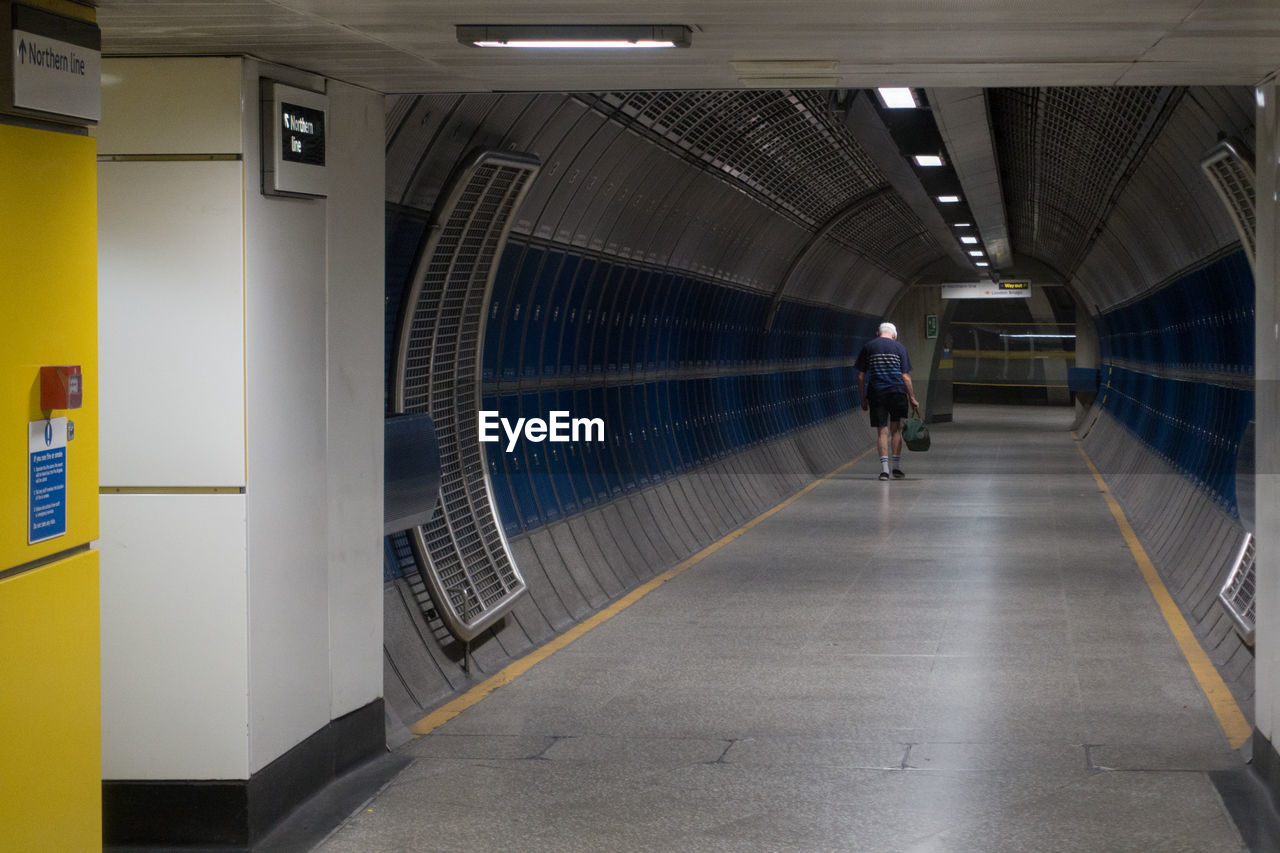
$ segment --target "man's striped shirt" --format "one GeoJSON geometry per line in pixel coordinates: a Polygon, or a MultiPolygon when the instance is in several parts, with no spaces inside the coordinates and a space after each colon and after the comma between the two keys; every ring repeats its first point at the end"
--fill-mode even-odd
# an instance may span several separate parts
{"type": "Polygon", "coordinates": [[[907,389],[902,377],[903,372],[909,373],[912,369],[908,353],[904,345],[888,337],[877,337],[868,342],[860,352],[854,365],[858,371],[866,374],[866,388],[868,396],[896,391],[905,393],[907,389]]]}

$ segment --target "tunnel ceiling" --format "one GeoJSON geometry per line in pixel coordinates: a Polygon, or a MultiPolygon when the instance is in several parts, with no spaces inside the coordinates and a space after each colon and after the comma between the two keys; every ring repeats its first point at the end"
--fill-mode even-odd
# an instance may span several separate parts
{"type": "Polygon", "coordinates": [[[672,89],[724,89],[751,86],[794,88],[862,88],[878,85],[981,86],[1256,84],[1280,67],[1280,6],[1272,0],[1080,0],[1058,3],[1012,0],[798,0],[764,4],[707,0],[697,3],[634,2],[619,6],[563,0],[541,0],[534,6],[509,0],[459,2],[387,0],[189,0],[183,3],[100,0],[96,3],[106,55],[250,54],[386,93],[672,89]],[[527,52],[474,49],[457,43],[456,24],[678,24],[692,28],[691,48],[660,51],[598,52],[550,61],[527,52]]]}
{"type": "Polygon", "coordinates": [[[877,165],[849,131],[827,92],[809,90],[609,93],[598,97],[649,132],[698,158],[704,165],[772,205],[810,231],[822,230],[833,240],[901,281],[912,281],[917,270],[943,253],[917,216],[894,191],[877,165]]]}
{"type": "Polygon", "coordinates": [[[1013,250],[1049,266],[1061,281],[1069,281],[1084,258],[1113,201],[1159,131],[1163,114],[1184,90],[1157,87],[1057,88],[1043,89],[991,89],[987,94],[993,136],[998,157],[1013,250]]]}
{"type": "MultiPolygon", "coordinates": [[[[1151,252],[1169,249],[1154,232],[1173,233],[1200,252],[1215,252],[1231,239],[1220,210],[1199,203],[1202,188],[1186,170],[1222,133],[1253,133],[1241,97],[1206,95],[1227,105],[1232,120],[1187,118],[1177,125],[1181,195],[1162,213],[1174,221],[1149,226],[1125,221],[1109,231],[1109,216],[1138,205],[1137,199],[1171,201],[1159,184],[1170,176],[1142,165],[1187,91],[1227,91],[1221,84],[1254,84],[1280,67],[1280,5],[1271,0],[1087,0],[1029,8],[1020,0],[856,0],[757,5],[708,1],[691,6],[629,4],[622,15],[553,0],[538,3],[536,13],[509,2],[470,2],[462,20],[456,4],[394,0],[253,0],[177,3],[106,0],[97,4],[105,55],[247,54],[385,92],[578,92],[574,97],[774,210],[796,234],[819,235],[822,246],[806,246],[803,237],[772,237],[772,260],[751,270],[718,269],[713,275],[765,290],[777,285],[768,278],[805,272],[799,252],[823,258],[825,274],[861,279],[837,300],[845,304],[875,289],[872,311],[890,304],[899,289],[920,282],[976,277],[928,200],[931,187],[907,187],[833,104],[832,95],[887,84],[985,89],[988,145],[994,152],[1005,233],[982,235],[1012,249],[1012,263],[1000,272],[1071,283],[1081,270],[1101,278],[1109,264],[1123,269],[1116,282],[1087,285],[1091,304],[1104,307],[1159,279],[1151,252]],[[521,52],[472,48],[457,43],[455,24],[617,23],[627,21],[689,25],[693,47],[663,51],[521,52]]],[[[417,180],[436,154],[408,153],[417,180]]],[[[797,296],[827,301],[820,291],[802,287],[797,296]]],[[[418,187],[403,194],[428,200],[432,190],[418,187]]],[[[452,164],[431,162],[430,168],[447,175],[452,164]]]]}
{"type": "MultiPolygon", "coordinates": [[[[427,96],[393,99],[389,108],[388,201],[427,211],[462,147],[479,144],[530,151],[549,165],[526,210],[529,221],[516,231],[559,242],[593,245],[600,222],[640,222],[604,210],[634,205],[648,191],[651,222],[668,221],[665,237],[634,224],[612,233],[620,253],[693,271],[706,262],[712,277],[747,287],[873,312],[885,309],[906,285],[978,278],[949,224],[970,216],[945,216],[921,170],[907,165],[908,143],[884,126],[878,143],[867,128],[875,97],[867,91],[735,90],[674,92],[609,92],[577,95],[427,96]],[[751,234],[723,234],[681,262],[669,245],[722,224],[721,232],[736,230],[721,218],[736,208],[716,184],[752,199],[760,213],[746,218],[751,234]],[[684,187],[670,195],[626,166],[656,148],[704,177],[698,182],[664,167],[659,187],[684,187]],[[579,185],[609,188],[595,200],[551,186],[569,169],[592,176],[579,185]],[[427,140],[458,139],[455,151],[422,152],[427,140]],[[568,219],[589,231],[562,230],[568,219]],[[596,120],[574,119],[584,107],[596,120]],[[639,150],[626,139],[646,140],[639,150]]],[[[969,132],[988,136],[1013,263],[1000,273],[1077,287],[1082,269],[1090,308],[1105,308],[1147,289],[1175,271],[1225,248],[1236,240],[1197,163],[1222,133],[1252,140],[1252,97],[1245,87],[1055,87],[977,90],[982,126],[969,132]]]]}

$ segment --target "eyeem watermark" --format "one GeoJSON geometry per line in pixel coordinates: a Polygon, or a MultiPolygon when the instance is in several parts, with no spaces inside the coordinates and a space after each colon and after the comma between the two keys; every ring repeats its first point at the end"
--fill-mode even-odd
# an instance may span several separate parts
{"type": "Polygon", "coordinates": [[[487,443],[500,441],[499,426],[507,438],[506,452],[513,452],[520,437],[535,443],[546,441],[561,443],[586,441],[603,442],[605,426],[603,418],[571,418],[568,411],[551,411],[547,420],[540,418],[519,418],[513,423],[492,410],[480,410],[479,415],[479,441],[487,443]]]}

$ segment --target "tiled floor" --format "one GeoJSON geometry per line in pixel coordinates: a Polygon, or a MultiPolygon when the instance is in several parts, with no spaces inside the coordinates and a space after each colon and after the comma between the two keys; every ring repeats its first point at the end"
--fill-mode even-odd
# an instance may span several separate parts
{"type": "Polygon", "coordinates": [[[905,853],[1043,851],[1240,851],[1243,844],[1206,774],[1241,766],[1161,617],[1069,433],[1066,409],[959,408],[955,423],[934,426],[933,450],[905,458],[906,481],[881,483],[873,457],[846,470],[402,752],[417,761],[319,848],[326,853],[386,851],[898,851],[905,853]]]}

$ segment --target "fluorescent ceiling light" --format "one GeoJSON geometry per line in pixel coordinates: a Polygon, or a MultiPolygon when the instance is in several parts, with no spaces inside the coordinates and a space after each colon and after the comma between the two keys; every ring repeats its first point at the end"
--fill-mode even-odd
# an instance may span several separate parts
{"type": "Polygon", "coordinates": [[[988,267],[990,263],[983,261],[975,262],[975,266],[980,267],[988,267]]]}
{"type": "Polygon", "coordinates": [[[905,87],[882,87],[877,89],[880,98],[885,107],[889,109],[910,109],[919,108],[920,104],[913,90],[905,87]]]}
{"type": "Polygon", "coordinates": [[[979,250],[972,250],[967,253],[972,257],[983,257],[984,253],[979,250]]]}
{"type": "Polygon", "coordinates": [[[625,49],[648,48],[673,48],[675,44],[669,41],[649,41],[645,40],[631,41],[612,40],[586,41],[567,40],[563,41],[512,40],[508,41],[478,41],[471,44],[477,47],[486,47],[532,49],[625,49]]]}
{"type": "Polygon", "coordinates": [[[915,155],[914,159],[917,165],[921,167],[939,167],[944,165],[943,159],[937,155],[915,155]]]}
{"type": "Polygon", "coordinates": [[[625,25],[458,25],[456,29],[458,42],[478,47],[496,47],[538,49],[632,49],[689,47],[691,43],[691,29],[685,26],[625,25]]]}
{"type": "Polygon", "coordinates": [[[960,242],[966,244],[977,244],[979,240],[975,237],[969,236],[960,236],[960,242]]]}
{"type": "Polygon", "coordinates": [[[953,195],[941,195],[936,198],[941,203],[958,203],[960,199],[959,196],[953,195]]]}
{"type": "Polygon", "coordinates": [[[952,223],[953,227],[957,227],[964,228],[971,227],[971,223],[967,222],[955,222],[957,223],[952,223]]]}

